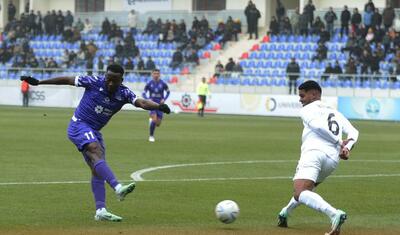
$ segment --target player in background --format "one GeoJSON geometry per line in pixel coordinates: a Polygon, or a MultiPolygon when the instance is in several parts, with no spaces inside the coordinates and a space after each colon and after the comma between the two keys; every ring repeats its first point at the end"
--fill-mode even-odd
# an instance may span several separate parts
{"type": "Polygon", "coordinates": [[[199,98],[198,111],[198,116],[203,117],[204,117],[204,111],[206,104],[206,99],[210,94],[209,88],[205,77],[202,77],[202,81],[197,87],[197,93],[199,98]]]}
{"type": "Polygon", "coordinates": [[[152,101],[139,98],[130,90],[122,84],[123,79],[124,69],[119,65],[113,64],[108,66],[105,75],[95,76],[58,77],[40,81],[30,76],[22,76],[21,80],[27,82],[32,85],[68,85],[86,88],[83,96],[70,121],[67,132],[68,136],[71,141],[83,155],[84,159],[92,172],[91,186],[94,197],[96,207],[95,220],[116,221],[121,221],[122,218],[107,211],[105,201],[106,197],[105,182],[107,182],[115,191],[118,200],[122,201],[126,196],[134,190],[135,186],[135,182],[125,185],[121,185],[118,181],[113,172],[106,162],[105,147],[102,135],[100,131],[117,112],[121,109],[123,105],[129,103],[146,110],[158,110],[166,113],[170,113],[169,107],[165,104],[158,104],[152,101]]]}
{"type": "Polygon", "coordinates": [[[347,217],[346,213],[333,207],[314,191],[315,187],[319,184],[335,170],[339,163],[340,159],[347,160],[350,154],[350,150],[357,141],[359,133],[345,117],[339,112],[325,105],[321,101],[321,97],[322,91],[320,85],[314,81],[306,81],[298,87],[300,100],[303,106],[300,112],[304,127],[302,135],[301,156],[293,179],[294,183],[294,194],[288,205],[281,210],[278,217],[278,227],[287,227],[288,216],[298,205],[303,204],[313,209],[326,214],[331,219],[331,231],[325,235],[336,235],[340,234],[340,229],[347,217]],[[343,133],[347,135],[346,140],[342,140],[343,133]]]}
{"type": "MultiPolygon", "coordinates": [[[[152,80],[147,83],[144,88],[143,97],[150,99],[156,103],[160,104],[164,104],[168,97],[169,97],[170,93],[168,86],[164,81],[160,79],[160,70],[155,68],[152,72],[152,80]],[[149,93],[149,96],[146,95],[149,93]]],[[[149,113],[150,116],[149,123],[150,134],[149,139],[150,142],[155,142],[154,134],[155,128],[160,126],[163,118],[163,113],[159,110],[151,110],[149,113]]]]}

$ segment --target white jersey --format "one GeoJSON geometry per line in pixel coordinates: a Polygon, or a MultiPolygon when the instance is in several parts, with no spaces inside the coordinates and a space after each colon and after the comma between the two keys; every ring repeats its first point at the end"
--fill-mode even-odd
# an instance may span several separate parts
{"type": "Polygon", "coordinates": [[[306,152],[312,150],[317,150],[325,153],[327,156],[335,161],[339,161],[340,147],[342,143],[343,134],[347,134],[347,139],[354,139],[345,146],[350,150],[358,138],[358,132],[346,118],[338,111],[325,105],[319,99],[303,107],[300,112],[304,127],[302,135],[302,144],[301,149],[302,155],[306,152]]]}

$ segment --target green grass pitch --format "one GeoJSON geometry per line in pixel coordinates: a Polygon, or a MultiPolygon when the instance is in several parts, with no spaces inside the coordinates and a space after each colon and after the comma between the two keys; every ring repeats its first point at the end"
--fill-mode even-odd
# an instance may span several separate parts
{"type": "MultiPolygon", "coordinates": [[[[146,112],[123,111],[117,114],[102,131],[107,149],[107,160],[119,180],[128,182],[132,172],[152,167],[179,164],[200,164],[155,170],[141,175],[146,181],[137,182],[137,189],[122,202],[118,202],[111,189],[107,185],[107,204],[110,211],[123,217],[124,221],[120,223],[94,222],[94,205],[89,183],[90,172],[79,153],[66,136],[66,129],[74,110],[53,108],[25,108],[0,106],[0,173],[0,234],[322,234],[328,230],[329,222],[327,217],[303,206],[298,208],[289,219],[289,229],[276,228],[277,213],[290,199],[292,191],[292,177],[300,151],[302,124],[300,118],[290,118],[218,115],[208,115],[204,118],[199,118],[194,114],[172,114],[165,117],[161,127],[156,129],[156,143],[148,143],[148,116],[146,112]],[[223,199],[235,200],[242,211],[235,223],[226,226],[215,219],[214,206],[223,199]],[[200,163],[226,163],[203,165],[200,163]]],[[[360,133],[359,143],[352,152],[350,161],[342,161],[336,173],[319,187],[317,192],[335,207],[345,210],[349,216],[341,234],[400,234],[399,210],[400,178],[400,124],[392,122],[352,121],[360,133]]]]}

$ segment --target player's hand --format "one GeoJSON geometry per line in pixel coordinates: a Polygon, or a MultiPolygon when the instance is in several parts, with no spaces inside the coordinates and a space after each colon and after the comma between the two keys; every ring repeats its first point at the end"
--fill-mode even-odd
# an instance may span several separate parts
{"type": "Polygon", "coordinates": [[[39,80],[36,79],[30,76],[21,76],[20,79],[21,81],[25,81],[29,83],[28,84],[36,86],[39,84],[39,80]]]}
{"type": "Polygon", "coordinates": [[[341,147],[340,153],[339,156],[342,160],[347,160],[349,159],[350,151],[347,147],[341,147]]]}
{"type": "Polygon", "coordinates": [[[167,114],[169,114],[171,112],[169,106],[166,104],[160,104],[158,108],[158,110],[159,110],[167,114]]]}

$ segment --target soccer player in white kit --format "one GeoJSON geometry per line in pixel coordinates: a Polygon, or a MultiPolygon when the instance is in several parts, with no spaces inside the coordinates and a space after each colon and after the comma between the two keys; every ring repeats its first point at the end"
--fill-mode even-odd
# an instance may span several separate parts
{"type": "Polygon", "coordinates": [[[322,90],[318,83],[310,80],[303,83],[299,86],[299,97],[303,107],[300,112],[304,127],[302,135],[301,156],[293,179],[294,183],[294,194],[288,205],[281,210],[278,217],[278,227],[288,227],[287,223],[288,217],[292,210],[301,204],[303,204],[313,209],[326,214],[331,219],[331,231],[325,235],[339,235],[341,226],[345,221],[347,216],[344,211],[334,208],[319,195],[314,192],[315,187],[319,184],[335,170],[338,165],[340,159],[347,160],[353,146],[357,141],[359,133],[345,117],[340,112],[325,105],[321,101],[322,90]],[[347,139],[342,140],[342,134],[347,134],[347,139]]]}

